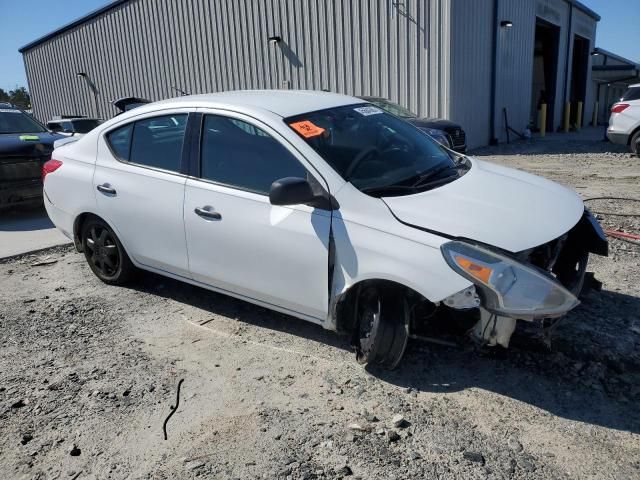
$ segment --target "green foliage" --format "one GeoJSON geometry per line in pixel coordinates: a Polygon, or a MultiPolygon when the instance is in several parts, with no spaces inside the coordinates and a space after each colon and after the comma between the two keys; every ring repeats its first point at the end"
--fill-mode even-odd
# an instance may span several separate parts
{"type": "Polygon", "coordinates": [[[31,108],[30,95],[25,87],[18,87],[13,90],[10,90],[8,93],[4,90],[0,88],[0,102],[7,102],[11,103],[20,109],[27,110],[31,108]]]}

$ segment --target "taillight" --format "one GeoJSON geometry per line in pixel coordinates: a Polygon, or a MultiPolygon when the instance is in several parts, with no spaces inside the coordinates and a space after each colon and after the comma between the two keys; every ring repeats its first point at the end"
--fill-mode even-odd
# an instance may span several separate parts
{"type": "Polygon", "coordinates": [[[55,171],[62,166],[63,162],[58,160],[52,159],[43,164],[42,169],[42,181],[44,182],[46,175],[55,171]]]}
{"type": "Polygon", "coordinates": [[[613,105],[613,107],[611,109],[611,113],[620,113],[629,107],[631,105],[624,103],[620,103],[613,105]]]}

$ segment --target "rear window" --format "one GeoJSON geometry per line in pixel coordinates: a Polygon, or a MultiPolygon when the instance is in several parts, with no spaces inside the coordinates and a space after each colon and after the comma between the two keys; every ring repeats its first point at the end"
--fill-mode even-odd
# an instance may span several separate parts
{"type": "Polygon", "coordinates": [[[626,91],[621,99],[621,101],[627,101],[640,100],[640,87],[634,87],[630,88],[626,91]]]}

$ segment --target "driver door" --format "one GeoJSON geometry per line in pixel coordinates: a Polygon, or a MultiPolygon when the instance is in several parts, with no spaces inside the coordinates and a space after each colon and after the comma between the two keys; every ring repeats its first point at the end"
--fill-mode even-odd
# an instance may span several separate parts
{"type": "Polygon", "coordinates": [[[328,249],[331,212],[303,205],[275,206],[270,204],[268,193],[272,182],[283,177],[305,177],[310,174],[305,161],[277,133],[247,117],[238,114],[205,112],[203,116],[198,178],[190,178],[186,181],[184,216],[190,270],[192,278],[228,293],[320,323],[326,320],[328,312],[328,249]]]}

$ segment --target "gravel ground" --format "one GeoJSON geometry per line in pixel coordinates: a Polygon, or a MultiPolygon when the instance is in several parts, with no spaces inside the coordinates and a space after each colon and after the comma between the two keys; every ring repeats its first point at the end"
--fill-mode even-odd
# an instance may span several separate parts
{"type": "MultiPolygon", "coordinates": [[[[315,326],[220,295],[147,273],[127,289],[102,285],[86,266],[83,256],[66,247],[0,262],[0,441],[0,478],[50,479],[191,478],[391,479],[420,478],[640,478],[640,247],[612,239],[610,258],[593,258],[591,268],[604,285],[602,294],[593,293],[561,323],[549,351],[535,327],[518,329],[507,355],[479,354],[470,348],[411,343],[403,365],[395,372],[369,372],[357,365],[346,340],[315,326]],[[179,407],[167,424],[168,440],[163,439],[163,423],[176,401],[176,388],[182,378],[179,407]]],[[[540,174],[576,188],[586,198],[597,196],[637,197],[640,161],[587,133],[528,144],[524,142],[477,151],[481,158],[540,174]]],[[[639,218],[601,215],[605,227],[640,233],[639,218]]],[[[591,201],[594,211],[640,212],[632,201],[591,201]]]]}

